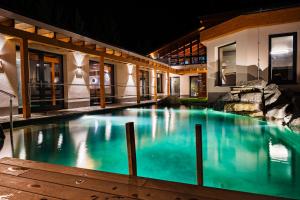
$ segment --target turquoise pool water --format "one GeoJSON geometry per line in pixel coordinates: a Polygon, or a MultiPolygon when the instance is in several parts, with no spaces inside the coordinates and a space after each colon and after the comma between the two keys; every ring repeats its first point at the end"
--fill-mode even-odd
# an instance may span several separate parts
{"type": "MultiPolygon", "coordinates": [[[[138,171],[139,176],[193,184],[196,184],[195,151],[195,124],[202,124],[203,128],[204,185],[214,187],[300,199],[300,134],[295,133],[286,128],[248,117],[214,111],[209,109],[186,108],[172,109],[163,108],[158,109],[152,108],[134,108],[101,115],[88,115],[75,119],[50,122],[46,124],[29,126],[16,129],[14,135],[15,145],[14,149],[15,157],[58,164],[125,174],[128,174],[127,159],[127,152],[125,138],[125,122],[135,122],[138,171]]],[[[9,154],[10,144],[7,138],[0,155],[9,154]]]]}

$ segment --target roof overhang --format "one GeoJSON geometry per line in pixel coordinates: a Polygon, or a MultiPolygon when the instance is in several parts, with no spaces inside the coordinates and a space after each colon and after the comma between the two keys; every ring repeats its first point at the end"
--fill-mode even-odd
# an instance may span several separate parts
{"type": "Polygon", "coordinates": [[[85,53],[94,56],[103,56],[104,58],[119,62],[137,65],[141,66],[142,68],[155,69],[162,72],[177,74],[201,73],[206,72],[201,69],[193,68],[177,69],[173,68],[167,64],[158,61],[121,48],[110,45],[75,33],[51,25],[5,10],[0,8],[0,33],[16,39],[27,40],[35,43],[63,49],[85,53]]]}
{"type": "Polygon", "coordinates": [[[103,56],[108,59],[125,63],[129,63],[133,64],[157,69],[163,71],[168,71],[175,74],[175,70],[166,64],[138,54],[127,50],[104,43],[78,34],[53,26],[6,10],[0,8],[0,33],[18,38],[25,39],[39,43],[43,44],[57,47],[89,54],[97,56],[103,56]]]}
{"type": "Polygon", "coordinates": [[[269,11],[260,12],[256,13],[241,15],[232,19],[215,26],[211,28],[204,30],[200,33],[200,42],[204,42],[221,37],[247,29],[252,28],[265,26],[276,25],[280,24],[296,22],[300,21],[300,7],[289,8],[269,11]]]}

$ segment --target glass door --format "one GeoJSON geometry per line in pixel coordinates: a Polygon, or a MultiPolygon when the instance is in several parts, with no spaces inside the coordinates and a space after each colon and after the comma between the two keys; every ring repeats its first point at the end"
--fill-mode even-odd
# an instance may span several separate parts
{"type": "Polygon", "coordinates": [[[180,77],[171,77],[170,80],[171,85],[170,83],[170,85],[171,95],[176,96],[180,96],[180,77]]]}
{"type": "Polygon", "coordinates": [[[31,50],[29,54],[30,62],[30,82],[31,104],[31,111],[40,111],[58,109],[62,109],[64,105],[64,100],[63,102],[64,94],[63,80],[62,57],[59,55],[37,51],[31,50]]]}
{"type": "Polygon", "coordinates": [[[204,73],[202,74],[197,75],[199,76],[190,76],[190,96],[193,97],[206,97],[206,74],[204,73]]]}
{"type": "Polygon", "coordinates": [[[149,71],[140,70],[140,90],[141,100],[148,100],[150,99],[149,80],[150,80],[149,77],[149,71]]]}
{"type": "MultiPolygon", "coordinates": [[[[90,105],[93,106],[100,105],[100,80],[99,71],[100,67],[99,66],[99,62],[93,61],[91,60],[89,65],[90,65],[89,79],[90,85],[90,105]]],[[[115,92],[114,89],[114,65],[105,63],[104,68],[104,81],[105,89],[106,103],[114,103],[115,98],[114,97],[115,92]]]]}

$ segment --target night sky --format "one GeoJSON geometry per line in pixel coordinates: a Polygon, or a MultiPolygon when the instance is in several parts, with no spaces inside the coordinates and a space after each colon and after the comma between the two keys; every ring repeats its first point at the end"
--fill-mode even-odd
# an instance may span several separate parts
{"type": "Polygon", "coordinates": [[[65,1],[45,0],[0,0],[0,7],[4,8],[58,27],[86,36],[145,55],[167,43],[172,41],[200,27],[199,19],[207,15],[213,16],[217,13],[223,13],[224,16],[241,13],[292,5],[299,4],[300,0],[226,0],[222,1],[212,0],[188,0],[176,1],[156,0],[150,1],[142,0],[138,1],[98,0],[65,1]]]}

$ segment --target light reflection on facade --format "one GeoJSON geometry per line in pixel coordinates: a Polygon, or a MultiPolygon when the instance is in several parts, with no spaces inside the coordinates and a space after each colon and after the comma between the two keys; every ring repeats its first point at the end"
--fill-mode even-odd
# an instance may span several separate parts
{"type": "Polygon", "coordinates": [[[60,132],[58,140],[57,149],[61,149],[62,148],[63,140],[63,134],[61,133],[60,132]]]}
{"type": "Polygon", "coordinates": [[[284,145],[280,144],[272,144],[272,143],[270,140],[269,146],[270,156],[272,161],[285,162],[289,161],[288,160],[289,154],[288,150],[284,145]]]}
{"type": "Polygon", "coordinates": [[[22,159],[26,159],[26,153],[25,148],[22,148],[19,154],[19,158],[22,159]]]}
{"type": "Polygon", "coordinates": [[[109,141],[111,137],[112,123],[110,120],[106,120],[105,123],[105,140],[108,141],[109,141]]]}
{"type": "Polygon", "coordinates": [[[157,112],[154,110],[151,111],[152,126],[152,140],[155,140],[156,136],[157,126],[157,119],[158,121],[157,116],[157,112]]]}
{"type": "Polygon", "coordinates": [[[95,129],[94,130],[94,134],[96,134],[98,129],[99,124],[97,119],[96,118],[94,123],[96,123],[94,125],[95,129]]]}
{"type": "Polygon", "coordinates": [[[77,153],[76,167],[80,167],[85,168],[87,167],[88,161],[87,150],[85,141],[81,141],[83,142],[80,142],[79,147],[77,153]]]}
{"type": "Polygon", "coordinates": [[[88,131],[86,127],[82,126],[81,124],[76,121],[70,121],[69,124],[69,132],[73,134],[70,134],[71,137],[75,146],[77,155],[76,164],[77,167],[87,168],[89,169],[93,169],[94,164],[94,160],[90,158],[90,157],[87,150],[88,147],[87,147],[86,143],[88,135],[88,131]]]}
{"type": "Polygon", "coordinates": [[[43,132],[41,131],[39,131],[38,136],[38,143],[37,141],[38,145],[41,145],[43,142],[43,132]]]}
{"type": "Polygon", "coordinates": [[[172,132],[176,129],[175,128],[176,124],[175,126],[176,120],[176,114],[173,108],[171,108],[170,111],[170,132],[172,132]]]}
{"type": "Polygon", "coordinates": [[[164,114],[165,126],[165,130],[167,136],[169,133],[170,119],[170,113],[168,108],[165,108],[164,110],[164,114]]]}

